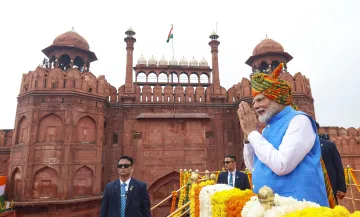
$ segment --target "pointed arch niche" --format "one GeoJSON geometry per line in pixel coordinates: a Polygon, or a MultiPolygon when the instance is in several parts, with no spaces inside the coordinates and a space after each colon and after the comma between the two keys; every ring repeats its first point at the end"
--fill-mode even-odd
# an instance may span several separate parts
{"type": "Polygon", "coordinates": [[[96,138],[97,134],[96,127],[96,123],[94,119],[89,116],[83,116],[79,121],[77,125],[77,136],[76,136],[78,144],[79,143],[92,143],[92,144],[96,143],[96,138]]]}
{"type": "Polygon", "coordinates": [[[16,135],[16,143],[14,144],[24,144],[26,142],[27,138],[28,126],[28,122],[24,115],[18,123],[16,135]]]}
{"type": "Polygon", "coordinates": [[[34,176],[33,189],[33,197],[36,198],[56,198],[58,190],[59,178],[58,174],[55,169],[46,166],[46,167],[43,168],[37,171],[34,176]]]}
{"type": "Polygon", "coordinates": [[[73,196],[78,196],[89,195],[93,194],[93,180],[94,174],[92,170],[88,167],[87,166],[83,166],[76,170],[76,171],[73,178],[73,196]]]}
{"type": "MultiPolygon", "coordinates": [[[[158,179],[151,185],[149,189],[150,201],[152,201],[152,206],[156,204],[161,201],[168,196],[171,195],[172,191],[179,189],[179,173],[175,171],[173,171],[158,179]]],[[[166,216],[170,214],[169,212],[171,207],[171,199],[168,200],[154,210],[152,214],[152,216],[166,216]]]]}
{"type": "Polygon", "coordinates": [[[14,198],[20,198],[21,196],[21,180],[22,176],[20,171],[19,168],[16,168],[13,172],[11,178],[11,191],[12,195],[10,195],[14,198]]]}
{"type": "Polygon", "coordinates": [[[37,141],[41,143],[46,143],[44,142],[51,143],[59,142],[63,141],[63,137],[62,133],[63,129],[63,124],[62,120],[59,116],[52,113],[43,117],[40,121],[40,125],[38,133],[38,137],[37,141]]]}

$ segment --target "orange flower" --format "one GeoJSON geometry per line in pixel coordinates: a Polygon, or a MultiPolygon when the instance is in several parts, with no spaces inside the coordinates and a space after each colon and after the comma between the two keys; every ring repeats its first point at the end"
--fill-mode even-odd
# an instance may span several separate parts
{"type": "Polygon", "coordinates": [[[175,210],[176,201],[178,194],[178,192],[176,191],[172,191],[172,201],[171,206],[170,213],[173,213],[175,210]]]}

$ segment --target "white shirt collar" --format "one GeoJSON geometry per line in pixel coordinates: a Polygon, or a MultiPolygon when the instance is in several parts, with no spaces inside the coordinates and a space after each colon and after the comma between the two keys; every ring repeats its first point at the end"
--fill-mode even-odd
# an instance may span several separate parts
{"type": "MultiPolygon", "coordinates": [[[[130,177],[126,182],[125,180],[126,186],[127,187],[128,187],[131,179],[130,177]]],[[[121,185],[125,182],[122,182],[119,178],[120,184],[121,185]]]]}
{"type": "Polygon", "coordinates": [[[230,175],[232,173],[234,175],[236,175],[236,169],[232,172],[228,171],[228,175],[230,175]]]}

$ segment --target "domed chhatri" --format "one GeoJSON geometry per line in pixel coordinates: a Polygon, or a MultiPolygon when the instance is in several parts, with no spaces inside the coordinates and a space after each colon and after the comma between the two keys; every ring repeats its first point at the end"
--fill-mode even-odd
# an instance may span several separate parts
{"type": "Polygon", "coordinates": [[[148,61],[148,65],[157,65],[157,62],[156,58],[152,55],[150,59],[148,61]]]}
{"type": "Polygon", "coordinates": [[[199,66],[199,64],[197,60],[196,60],[194,56],[190,61],[189,64],[191,66],[199,66]]]}
{"type": "Polygon", "coordinates": [[[200,60],[199,65],[200,66],[208,66],[208,62],[206,61],[204,57],[200,60]]]}
{"type": "Polygon", "coordinates": [[[187,59],[183,56],[184,57],[180,60],[179,65],[182,66],[188,66],[189,63],[188,63],[187,59]]]}
{"type": "Polygon", "coordinates": [[[167,60],[164,56],[164,54],[160,59],[158,63],[159,66],[164,66],[168,65],[168,61],[167,60]]]}
{"type": "Polygon", "coordinates": [[[257,55],[270,52],[284,52],[284,50],[283,46],[279,43],[269,38],[266,38],[260,42],[254,49],[253,51],[253,55],[257,55]]]}
{"type": "Polygon", "coordinates": [[[173,57],[172,57],[169,62],[169,65],[174,66],[175,66],[179,65],[178,61],[173,57]]]}
{"type": "Polygon", "coordinates": [[[251,55],[245,63],[248,65],[253,67],[253,71],[256,68],[262,68],[267,67],[266,64],[269,66],[276,67],[273,63],[274,59],[277,62],[282,62],[287,63],[293,58],[289,53],[285,52],[283,46],[279,43],[274,40],[269,38],[266,35],[266,38],[264,39],[258,44],[256,46],[253,50],[252,57],[251,55]]]}
{"type": "Polygon", "coordinates": [[[89,45],[87,41],[72,28],[72,30],[62,34],[56,37],[53,42],[53,45],[64,46],[75,47],[89,51],[89,45]]]}
{"type": "Polygon", "coordinates": [[[142,55],[141,56],[137,61],[137,64],[140,65],[146,65],[147,63],[147,62],[146,58],[142,55]]]}

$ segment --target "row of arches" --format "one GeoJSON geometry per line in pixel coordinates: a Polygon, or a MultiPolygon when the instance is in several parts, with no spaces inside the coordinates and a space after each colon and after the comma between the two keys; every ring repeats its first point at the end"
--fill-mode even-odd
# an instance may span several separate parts
{"type": "MultiPolygon", "coordinates": [[[[58,143],[63,142],[65,137],[64,133],[64,126],[63,121],[61,117],[53,113],[43,116],[39,121],[38,130],[36,138],[36,142],[41,143],[58,143]]],[[[95,143],[97,135],[96,124],[95,120],[88,115],[80,118],[76,125],[76,141],[74,142],[81,143],[95,143]]],[[[23,144],[27,142],[30,128],[29,122],[25,116],[20,118],[20,119],[17,125],[16,139],[15,144],[23,144]]]]}
{"type": "Polygon", "coordinates": [[[44,59],[40,65],[43,67],[48,68],[59,68],[64,71],[68,71],[67,70],[72,68],[76,68],[81,72],[88,71],[89,65],[89,64],[85,62],[85,61],[82,57],[78,56],[72,59],[71,58],[68,54],[63,54],[57,59],[54,54],[48,61],[45,57],[44,59]]]}
{"type": "Polygon", "coordinates": [[[156,72],[151,72],[147,74],[144,72],[141,72],[137,73],[135,82],[146,83],[150,82],[151,83],[190,83],[203,84],[207,84],[211,83],[210,78],[210,76],[206,73],[199,74],[195,72],[190,74],[183,72],[179,74],[175,72],[168,73],[166,72],[162,72],[158,74],[154,73],[156,72]]]}
{"type": "MultiPolygon", "coordinates": [[[[32,198],[56,198],[59,190],[59,186],[61,179],[57,171],[49,166],[46,166],[36,172],[32,178],[32,198]]],[[[73,197],[77,196],[92,195],[93,193],[94,173],[92,169],[87,166],[83,166],[76,170],[72,177],[72,189],[71,196],[73,197]]],[[[22,174],[18,167],[13,172],[11,178],[11,193],[14,198],[20,198],[22,191],[22,174]]]]}

